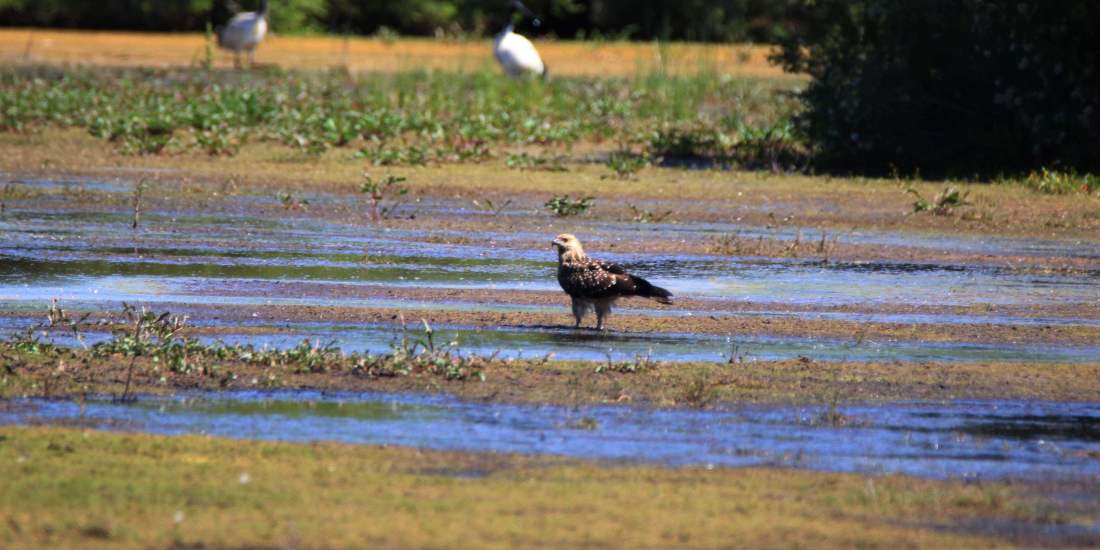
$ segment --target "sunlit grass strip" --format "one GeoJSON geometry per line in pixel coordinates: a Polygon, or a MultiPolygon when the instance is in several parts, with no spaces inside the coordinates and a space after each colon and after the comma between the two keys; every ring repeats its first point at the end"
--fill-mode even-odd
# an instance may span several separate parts
{"type": "Polygon", "coordinates": [[[967,531],[967,526],[997,523],[1066,522],[1074,519],[1055,512],[1039,497],[1023,498],[1005,484],[941,482],[893,476],[870,477],[771,469],[671,469],[643,466],[608,466],[548,458],[450,453],[361,446],[236,441],[198,436],[167,437],[61,429],[0,427],[0,462],[7,465],[6,481],[0,484],[0,544],[7,548],[51,548],[248,547],[290,546],[335,548],[384,547],[524,547],[529,546],[714,547],[718,546],[848,548],[905,547],[956,548],[1007,544],[997,530],[967,531]]]}

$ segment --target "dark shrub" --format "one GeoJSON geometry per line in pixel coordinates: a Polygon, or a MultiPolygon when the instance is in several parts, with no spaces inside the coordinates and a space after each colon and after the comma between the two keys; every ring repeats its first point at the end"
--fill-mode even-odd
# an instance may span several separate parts
{"type": "Polygon", "coordinates": [[[777,57],[788,70],[807,72],[814,78],[803,96],[808,108],[801,120],[822,165],[849,170],[918,172],[924,175],[961,175],[1010,173],[1049,165],[1095,172],[1100,166],[1100,2],[1064,0],[794,0],[790,20],[797,21],[777,57]]]}

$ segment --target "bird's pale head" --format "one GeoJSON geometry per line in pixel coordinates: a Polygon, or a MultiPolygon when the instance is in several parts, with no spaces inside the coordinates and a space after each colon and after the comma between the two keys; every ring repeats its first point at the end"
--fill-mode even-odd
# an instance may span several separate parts
{"type": "Polygon", "coordinates": [[[556,249],[560,257],[572,256],[578,259],[584,257],[584,251],[579,241],[574,235],[565,233],[557,236],[552,242],[553,247],[556,249]]]}

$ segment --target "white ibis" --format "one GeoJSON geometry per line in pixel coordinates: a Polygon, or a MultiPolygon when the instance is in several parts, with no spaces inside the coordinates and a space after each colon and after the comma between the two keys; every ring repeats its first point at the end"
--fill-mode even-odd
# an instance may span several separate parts
{"type": "Polygon", "coordinates": [[[548,77],[548,71],[537,51],[529,39],[514,32],[515,22],[523,16],[532,17],[532,22],[536,27],[540,25],[539,19],[522,2],[515,0],[512,4],[512,10],[507,24],[496,37],[494,47],[494,56],[509,76],[514,77],[521,77],[527,75],[536,75],[544,78],[548,77]]]}
{"type": "Polygon", "coordinates": [[[268,0],[261,0],[260,10],[256,12],[241,12],[232,17],[222,29],[217,33],[217,40],[219,46],[234,53],[234,66],[240,68],[240,56],[241,52],[247,52],[250,66],[254,64],[254,51],[264,38],[268,29],[267,19],[269,12],[268,0]]]}

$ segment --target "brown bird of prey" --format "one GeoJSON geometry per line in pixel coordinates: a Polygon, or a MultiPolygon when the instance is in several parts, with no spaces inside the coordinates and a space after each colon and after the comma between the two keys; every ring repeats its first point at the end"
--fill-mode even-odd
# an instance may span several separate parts
{"type": "Polygon", "coordinates": [[[562,289],[572,298],[572,310],[576,320],[575,327],[579,327],[584,316],[589,309],[594,309],[597,317],[597,330],[603,330],[605,319],[611,311],[611,305],[620,298],[635,296],[649,298],[664,304],[671,304],[671,293],[665,289],[653,285],[644,279],[627,273],[621,266],[589,258],[576,237],[570,234],[560,234],[551,242],[558,253],[558,264],[557,277],[562,289]]]}

